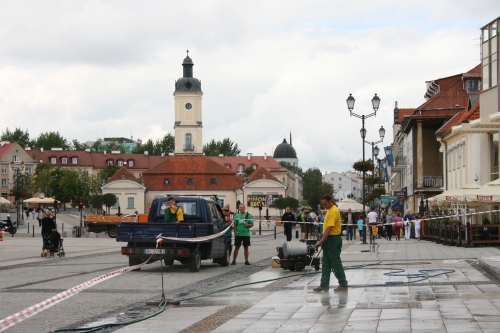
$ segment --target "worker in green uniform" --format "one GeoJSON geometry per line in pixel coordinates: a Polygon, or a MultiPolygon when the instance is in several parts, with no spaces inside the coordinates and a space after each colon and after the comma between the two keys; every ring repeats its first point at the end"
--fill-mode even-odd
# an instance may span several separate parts
{"type": "Polygon", "coordinates": [[[164,222],[169,223],[179,223],[184,221],[183,212],[181,208],[177,206],[174,198],[172,197],[168,197],[167,202],[168,202],[168,206],[165,210],[164,217],[164,222]]]}
{"type": "Polygon", "coordinates": [[[252,215],[245,211],[246,207],[244,204],[240,204],[239,209],[239,213],[235,216],[233,221],[234,225],[235,239],[235,248],[231,265],[236,265],[236,261],[240,247],[243,242],[244,249],[245,265],[250,265],[249,260],[248,262],[249,254],[248,248],[250,245],[250,233],[249,229],[253,226],[253,219],[252,215]]]}
{"type": "Polygon", "coordinates": [[[331,196],[329,195],[324,195],[321,199],[321,203],[326,210],[326,214],[323,227],[323,234],[320,240],[316,243],[316,247],[322,246],[323,253],[322,266],[322,273],[320,286],[314,289],[315,292],[329,291],[330,277],[332,269],[335,276],[338,280],[339,286],[333,290],[336,292],[348,292],[348,286],[344,270],[340,256],[342,247],[341,224],[341,220],[340,213],[331,196]]]}

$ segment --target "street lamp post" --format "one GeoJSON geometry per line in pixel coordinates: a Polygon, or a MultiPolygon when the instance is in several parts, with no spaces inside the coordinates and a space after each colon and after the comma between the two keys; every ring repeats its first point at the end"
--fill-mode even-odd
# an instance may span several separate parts
{"type": "MultiPolygon", "coordinates": [[[[374,112],[367,115],[360,115],[353,112],[355,102],[355,98],[350,93],[347,101],[346,99],[349,112],[350,112],[350,116],[354,116],[362,120],[362,127],[360,131],[361,137],[363,141],[362,148],[363,146],[363,163],[365,160],[365,144],[366,132],[365,125],[365,119],[375,116],[379,108],[380,102],[380,98],[375,94],[371,101],[374,112]]],[[[366,215],[365,206],[365,171],[363,171],[363,186],[362,193],[363,215],[364,219],[366,215]]],[[[366,239],[366,227],[363,223],[363,244],[367,244],[366,239]]],[[[385,129],[384,134],[385,136],[385,129]]]]}
{"type": "MultiPolygon", "coordinates": [[[[15,194],[19,192],[19,182],[22,175],[22,171],[24,170],[25,166],[24,160],[23,163],[22,161],[20,166],[16,166],[15,162],[13,160],[10,165],[14,173],[16,184],[16,190],[15,194]]],[[[17,225],[19,225],[19,221],[20,217],[19,212],[19,204],[17,200],[17,195],[15,195],[16,207],[16,211],[17,225]]],[[[23,200],[22,196],[24,188],[22,181],[21,184],[22,189],[20,194],[21,198],[21,205],[23,205],[23,200]]],[[[24,220],[24,216],[22,211],[21,213],[24,220]]]]}

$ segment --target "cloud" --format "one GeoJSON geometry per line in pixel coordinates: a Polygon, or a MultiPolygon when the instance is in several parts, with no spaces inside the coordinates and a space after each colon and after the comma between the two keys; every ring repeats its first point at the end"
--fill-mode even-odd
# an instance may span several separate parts
{"type": "MultiPolygon", "coordinates": [[[[383,145],[391,143],[394,102],[398,101],[400,107],[416,107],[424,102],[425,81],[465,72],[479,63],[479,28],[496,17],[490,15],[497,1],[484,1],[481,6],[465,1],[415,2],[387,1],[262,1],[242,2],[210,1],[170,2],[94,1],[19,1],[0,4],[0,109],[3,128],[28,127],[31,136],[57,130],[68,139],[91,140],[105,135],[155,139],[174,129],[173,93],[175,80],[182,76],[181,64],[188,46],[195,65],[193,74],[202,81],[204,141],[229,137],[246,153],[272,155],[272,150],[291,132],[302,168],[317,167],[324,171],[346,171],[361,156],[360,119],[350,116],[345,101],[350,92],[356,99],[355,112],[366,115],[372,112],[370,100],[376,92],[382,100],[377,116],[366,120],[367,140],[379,141],[378,130],[382,125],[388,130],[383,145]]],[[[366,145],[366,157],[371,156],[370,147],[366,145]]]]}

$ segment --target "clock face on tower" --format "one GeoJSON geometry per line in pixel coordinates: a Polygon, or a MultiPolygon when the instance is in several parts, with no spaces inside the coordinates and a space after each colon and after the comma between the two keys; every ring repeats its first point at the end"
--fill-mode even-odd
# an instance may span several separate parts
{"type": "Polygon", "coordinates": [[[186,109],[188,110],[192,109],[192,104],[190,103],[186,103],[185,106],[186,109]]]}

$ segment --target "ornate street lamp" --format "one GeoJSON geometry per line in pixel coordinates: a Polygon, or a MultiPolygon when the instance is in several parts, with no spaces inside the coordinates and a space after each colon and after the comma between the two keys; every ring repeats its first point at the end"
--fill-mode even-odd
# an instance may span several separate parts
{"type": "MultiPolygon", "coordinates": [[[[363,144],[362,143],[363,151],[363,163],[365,160],[365,148],[364,144],[368,142],[365,141],[367,131],[365,128],[365,119],[375,116],[379,108],[380,104],[380,98],[375,94],[371,101],[372,102],[373,112],[367,115],[360,115],[353,112],[355,103],[355,98],[350,94],[346,101],[350,116],[354,116],[362,120],[362,127],[360,131],[361,136],[363,144]]],[[[363,219],[366,215],[365,206],[365,171],[363,171],[362,201],[363,207],[363,219]]],[[[367,244],[366,241],[366,228],[363,223],[363,244],[367,244]]],[[[382,126],[379,132],[382,139],[385,135],[385,130],[382,126]]],[[[373,150],[373,144],[372,147],[373,150]]]]}
{"type": "MultiPolygon", "coordinates": [[[[14,175],[16,183],[16,189],[15,193],[18,193],[20,186],[19,187],[19,182],[22,175],[21,171],[22,173],[23,169],[24,171],[25,165],[24,161],[21,162],[20,166],[16,166],[15,162],[13,161],[9,164],[11,165],[11,169],[14,171],[14,175]]],[[[18,226],[20,217],[19,212],[19,205],[17,195],[15,195],[16,206],[17,224],[18,226]]],[[[21,183],[21,206],[23,206],[23,200],[22,196],[24,189],[24,185],[22,181],[21,183]]],[[[22,213],[23,218],[24,220],[24,216],[22,213]]]]}

